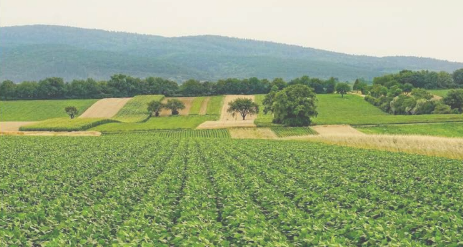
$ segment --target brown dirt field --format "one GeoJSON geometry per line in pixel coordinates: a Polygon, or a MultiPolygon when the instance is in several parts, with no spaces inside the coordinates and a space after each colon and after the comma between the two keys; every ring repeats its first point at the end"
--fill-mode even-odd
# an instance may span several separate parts
{"type": "Polygon", "coordinates": [[[433,95],[433,96],[432,100],[437,101],[442,99],[443,97],[437,95],[433,95]]]}
{"type": "Polygon", "coordinates": [[[321,125],[317,126],[311,126],[312,129],[316,131],[319,135],[347,135],[345,134],[353,135],[357,134],[358,135],[365,135],[365,134],[357,130],[349,125],[321,125]]]}
{"type": "MultiPolygon", "coordinates": [[[[224,101],[221,113],[221,116],[220,121],[243,121],[240,115],[236,115],[234,116],[230,113],[226,112],[229,106],[228,104],[233,101],[239,98],[244,98],[251,99],[253,102],[255,99],[254,95],[226,95],[224,101]]],[[[247,117],[246,115],[246,120],[252,120],[256,119],[257,115],[248,115],[247,117]]]]}
{"type": "Polygon", "coordinates": [[[27,132],[21,131],[7,131],[9,132],[0,131],[0,135],[17,136],[100,136],[101,134],[100,132],[94,131],[85,131],[65,132],[61,132],[41,131],[25,131],[27,132]]]}
{"type": "Polygon", "coordinates": [[[198,126],[197,129],[218,129],[222,128],[241,127],[257,127],[254,123],[254,119],[256,119],[257,115],[250,115],[246,116],[246,120],[241,120],[241,116],[237,115],[233,116],[233,115],[227,112],[228,107],[228,103],[238,98],[248,98],[254,100],[254,95],[226,95],[224,101],[221,113],[220,121],[207,121],[198,126]]]}
{"type": "Polygon", "coordinates": [[[197,127],[197,129],[219,129],[223,128],[242,127],[247,127],[249,128],[256,127],[255,123],[254,125],[254,120],[246,120],[244,121],[206,121],[197,127]]]}
{"type": "Polygon", "coordinates": [[[106,98],[98,101],[86,110],[83,114],[78,117],[80,118],[111,118],[116,115],[119,110],[132,98],[106,98]]]}
{"type": "Polygon", "coordinates": [[[206,97],[203,101],[201,105],[200,112],[199,110],[199,115],[206,115],[207,111],[208,102],[210,101],[210,97],[206,97]]]}
{"type": "Polygon", "coordinates": [[[233,128],[229,130],[232,139],[276,139],[278,138],[276,134],[269,128],[233,128]]]}
{"type": "MultiPolygon", "coordinates": [[[[166,97],[168,98],[164,98],[162,102],[167,104],[167,100],[172,99],[177,99],[183,102],[185,106],[185,109],[179,111],[179,115],[184,116],[185,116],[189,115],[190,109],[192,105],[192,103],[195,98],[196,97],[166,97]]],[[[167,109],[163,109],[160,113],[160,116],[170,116],[171,114],[171,110],[167,109]]]]}
{"type": "Polygon", "coordinates": [[[38,123],[36,122],[0,122],[0,130],[1,132],[14,131],[19,131],[19,128],[26,125],[31,124],[38,123]]]}

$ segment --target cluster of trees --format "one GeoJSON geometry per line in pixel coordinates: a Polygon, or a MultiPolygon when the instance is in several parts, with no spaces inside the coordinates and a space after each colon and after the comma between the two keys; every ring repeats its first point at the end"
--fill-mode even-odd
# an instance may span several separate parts
{"type": "Polygon", "coordinates": [[[404,70],[396,74],[391,74],[374,78],[372,85],[368,85],[365,81],[359,79],[354,82],[353,90],[360,91],[366,95],[365,100],[378,107],[385,112],[397,115],[443,114],[456,113],[462,113],[462,107],[459,98],[462,97],[461,102],[463,102],[463,90],[452,90],[445,98],[440,100],[434,99],[432,94],[422,88],[428,89],[451,88],[463,87],[463,69],[459,69],[452,74],[445,72],[413,71],[404,70]]]}
{"type": "Polygon", "coordinates": [[[290,85],[300,84],[309,86],[315,90],[315,93],[333,93],[338,82],[337,78],[332,78],[325,80],[304,76],[287,82],[280,78],[272,80],[254,78],[244,79],[231,78],[212,82],[202,82],[192,79],[187,81],[180,85],[173,81],[161,78],[149,77],[143,79],[120,74],[111,76],[109,81],[95,81],[94,79],[80,80],[74,80],[70,82],[64,82],[62,78],[53,77],[44,79],[37,82],[24,82],[16,84],[11,81],[3,81],[0,85],[0,99],[6,100],[15,99],[54,99],[77,98],[131,97],[136,95],[159,94],[170,96],[199,96],[229,94],[266,94],[270,92],[273,87],[280,90],[290,85]]]}
{"type": "Polygon", "coordinates": [[[306,85],[300,84],[296,84],[287,87],[282,90],[273,89],[269,94],[267,94],[263,101],[264,109],[264,113],[273,112],[273,122],[279,124],[283,124],[287,126],[309,126],[311,122],[311,117],[316,117],[318,113],[316,109],[316,95],[313,89],[306,85]]]}
{"type": "Polygon", "coordinates": [[[435,89],[447,89],[458,88],[463,87],[463,69],[455,70],[452,74],[443,71],[439,72],[434,72],[425,70],[421,71],[416,71],[404,70],[398,73],[394,74],[390,74],[379,77],[374,78],[373,83],[375,85],[379,84],[380,85],[390,87],[389,85],[393,84],[397,84],[402,85],[409,84],[416,88],[435,89]]]}
{"type": "Polygon", "coordinates": [[[148,103],[148,107],[147,108],[148,112],[150,112],[152,117],[153,115],[157,118],[162,110],[163,109],[167,109],[171,110],[171,114],[173,115],[177,115],[179,114],[179,110],[185,109],[185,106],[183,102],[177,99],[169,99],[165,104],[160,101],[155,101],[155,100],[148,103]]]}
{"type": "Polygon", "coordinates": [[[457,114],[462,113],[463,103],[463,89],[451,90],[447,96],[440,100],[434,99],[432,94],[421,88],[414,88],[408,93],[404,93],[400,90],[395,89],[391,89],[372,94],[366,96],[365,100],[378,107],[384,111],[396,115],[411,115],[434,114],[457,114]]]}

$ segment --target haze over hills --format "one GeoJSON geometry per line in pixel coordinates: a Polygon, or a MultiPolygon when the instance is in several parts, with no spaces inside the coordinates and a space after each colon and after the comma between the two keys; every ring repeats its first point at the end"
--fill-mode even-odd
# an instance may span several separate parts
{"type": "Polygon", "coordinates": [[[41,79],[54,76],[62,77],[66,80],[81,79],[91,77],[97,79],[108,79],[110,75],[121,73],[139,77],[156,76],[181,81],[192,78],[202,80],[214,80],[232,77],[241,78],[256,77],[269,79],[279,77],[290,79],[304,75],[312,77],[327,78],[333,76],[343,80],[351,80],[362,77],[368,79],[388,73],[396,72],[402,69],[444,71],[450,72],[463,67],[463,63],[452,62],[428,58],[398,56],[394,57],[379,57],[351,55],[292,45],[208,35],[207,36],[167,37],[58,26],[34,25],[28,26],[0,27],[0,80],[10,79],[16,82],[41,79]]]}

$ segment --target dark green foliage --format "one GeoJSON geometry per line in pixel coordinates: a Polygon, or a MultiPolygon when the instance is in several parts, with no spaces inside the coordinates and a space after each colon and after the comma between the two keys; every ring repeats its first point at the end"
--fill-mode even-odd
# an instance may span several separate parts
{"type": "Polygon", "coordinates": [[[335,89],[337,93],[342,95],[343,98],[344,96],[344,94],[349,93],[351,89],[349,84],[347,83],[337,83],[335,89]]]}
{"type": "Polygon", "coordinates": [[[452,110],[450,106],[442,103],[438,103],[435,107],[434,111],[431,113],[436,114],[448,114],[452,113],[452,110]]]}
{"type": "Polygon", "coordinates": [[[454,73],[453,79],[450,73],[444,71],[438,72],[424,70],[418,71],[402,70],[401,72],[394,74],[390,74],[379,77],[374,78],[373,83],[385,86],[389,88],[395,84],[399,84],[406,93],[410,87],[407,84],[414,86],[412,87],[431,89],[439,89],[454,88],[458,84],[455,79],[455,73],[456,72],[458,78],[458,71],[457,69],[454,73]]]}
{"type": "Polygon", "coordinates": [[[150,102],[149,101],[147,109],[149,113],[153,116],[153,112],[155,117],[158,117],[160,112],[165,106],[161,101],[158,101],[154,100],[150,102]]]}
{"type": "Polygon", "coordinates": [[[459,87],[463,87],[463,68],[461,69],[457,69],[459,70],[454,71],[453,76],[454,83],[459,87]]]}
{"type": "Polygon", "coordinates": [[[298,84],[289,86],[276,94],[273,100],[272,106],[270,110],[273,112],[274,116],[273,123],[283,124],[287,126],[308,126],[311,122],[311,118],[317,116],[316,105],[316,95],[310,87],[300,84],[298,84]]]}
{"type": "Polygon", "coordinates": [[[255,115],[259,113],[259,105],[254,102],[250,99],[246,98],[237,98],[237,99],[231,102],[229,102],[229,107],[227,110],[227,112],[235,114],[237,113],[241,115],[242,119],[245,120],[246,116],[251,115],[255,115]]]}
{"type": "Polygon", "coordinates": [[[74,118],[78,113],[78,111],[76,107],[72,106],[67,106],[69,107],[65,107],[65,112],[69,115],[71,119],[75,119],[74,118]]]}
{"type": "Polygon", "coordinates": [[[457,109],[459,113],[462,113],[463,111],[463,89],[458,89],[456,90],[450,90],[444,98],[443,102],[448,105],[453,109],[457,109]]]}
{"type": "Polygon", "coordinates": [[[304,74],[325,79],[334,76],[342,80],[353,80],[361,76],[370,80],[385,73],[399,71],[403,69],[416,70],[424,69],[450,72],[463,67],[463,63],[455,63],[433,59],[410,57],[375,57],[350,55],[291,45],[216,36],[196,36],[168,38],[159,36],[134,34],[56,26],[36,26],[1,27],[2,41],[0,45],[0,80],[10,79],[16,82],[23,81],[40,80],[47,77],[61,77],[68,81],[74,79],[85,79],[90,76],[97,80],[105,80],[115,73],[121,73],[136,77],[145,77],[153,75],[157,77],[171,78],[176,81],[182,81],[192,78],[203,81],[210,81],[228,77],[247,78],[253,76],[264,78],[275,78],[279,77],[290,80],[304,74]]]}
{"type": "Polygon", "coordinates": [[[167,102],[164,107],[171,110],[172,114],[173,115],[177,115],[179,114],[179,110],[185,109],[185,106],[183,102],[177,99],[168,99],[167,102]]]}
{"type": "Polygon", "coordinates": [[[414,98],[419,99],[431,100],[433,97],[433,95],[427,91],[423,89],[419,88],[414,88],[411,92],[411,94],[414,98]]]}
{"type": "Polygon", "coordinates": [[[415,98],[404,95],[399,95],[392,100],[390,104],[390,112],[395,115],[408,115],[412,114],[413,109],[416,105],[416,100],[415,98]]]}

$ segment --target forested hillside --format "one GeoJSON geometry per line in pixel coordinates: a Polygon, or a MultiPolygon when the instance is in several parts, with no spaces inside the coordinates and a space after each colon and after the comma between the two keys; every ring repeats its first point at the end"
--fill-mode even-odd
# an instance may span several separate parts
{"type": "Polygon", "coordinates": [[[216,36],[195,36],[168,38],[159,36],[126,33],[58,26],[36,25],[32,26],[0,27],[0,80],[8,79],[17,82],[29,80],[39,80],[48,77],[61,77],[66,80],[91,78],[100,79],[107,79],[114,74],[121,73],[138,77],[156,76],[181,81],[192,78],[200,80],[215,80],[223,78],[247,78],[251,77],[268,78],[282,77],[289,80],[305,74],[326,79],[333,76],[343,80],[351,80],[362,77],[368,79],[388,73],[396,72],[402,69],[444,71],[450,72],[463,67],[463,63],[457,63],[427,58],[407,57],[375,57],[350,55],[291,45],[216,36]]]}

